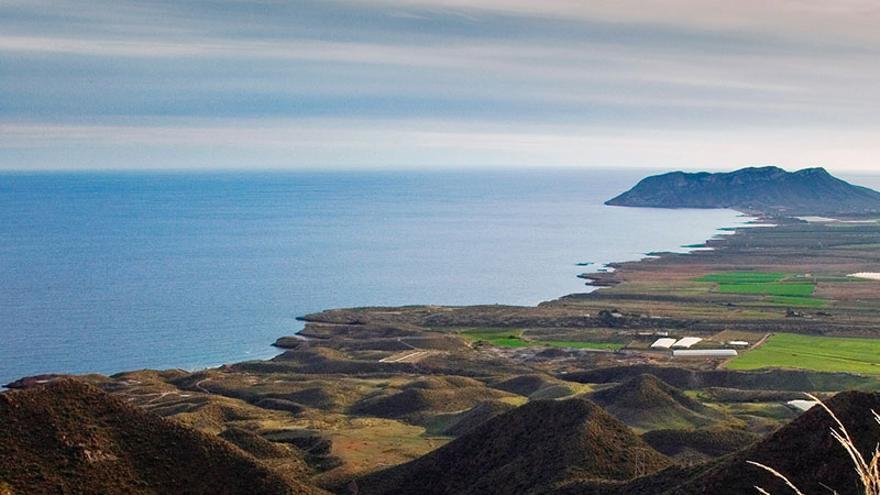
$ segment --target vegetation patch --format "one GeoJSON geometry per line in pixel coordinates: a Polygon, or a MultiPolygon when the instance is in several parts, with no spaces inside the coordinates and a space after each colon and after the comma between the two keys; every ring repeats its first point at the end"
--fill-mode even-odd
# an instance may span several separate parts
{"type": "Polygon", "coordinates": [[[482,342],[501,347],[510,347],[515,348],[533,346],[541,346],[561,348],[607,350],[615,351],[623,348],[624,344],[619,342],[575,341],[551,340],[539,340],[527,339],[523,337],[523,330],[498,329],[476,329],[462,332],[461,335],[472,342],[482,342]]]}
{"type": "Polygon", "coordinates": [[[789,297],[812,297],[815,287],[814,283],[788,283],[774,282],[772,283],[725,284],[719,284],[717,291],[723,293],[763,295],[789,297]]]}
{"type": "Polygon", "coordinates": [[[543,340],[539,341],[533,341],[534,344],[552,347],[565,348],[586,349],[609,350],[617,351],[623,348],[624,344],[613,342],[599,342],[577,341],[548,341],[543,340]]]}
{"type": "Polygon", "coordinates": [[[773,305],[800,307],[824,307],[828,301],[813,297],[816,286],[816,279],[779,272],[725,272],[712,274],[696,279],[697,282],[715,283],[717,293],[746,295],[767,296],[766,301],[773,305]]]}
{"type": "Polygon", "coordinates": [[[812,297],[800,297],[778,296],[775,296],[768,298],[768,302],[775,306],[795,307],[818,308],[827,306],[828,301],[824,299],[812,297]]]}
{"type": "Polygon", "coordinates": [[[461,335],[467,339],[476,342],[484,342],[501,347],[526,347],[532,344],[530,342],[522,338],[523,330],[497,329],[479,329],[462,332],[461,335]]]}
{"type": "Polygon", "coordinates": [[[880,339],[840,338],[808,336],[786,333],[772,335],[765,344],[734,359],[728,365],[729,369],[746,370],[769,368],[791,368],[830,372],[846,372],[868,374],[880,374],[880,339]]]}

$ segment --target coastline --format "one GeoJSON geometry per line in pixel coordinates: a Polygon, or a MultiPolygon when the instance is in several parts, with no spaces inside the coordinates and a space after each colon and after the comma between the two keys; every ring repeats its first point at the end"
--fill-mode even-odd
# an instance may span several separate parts
{"type": "MultiPolygon", "coordinates": [[[[645,294],[631,294],[619,295],[605,294],[606,290],[616,287],[624,283],[631,273],[635,273],[673,262],[680,263],[698,262],[706,259],[709,255],[723,259],[729,254],[722,249],[750,230],[774,231],[800,221],[793,218],[786,218],[761,216],[746,212],[739,212],[739,218],[745,219],[743,223],[734,227],[724,226],[716,228],[716,233],[699,246],[688,246],[684,252],[668,252],[648,253],[636,260],[614,262],[602,265],[595,271],[579,274],[578,278],[588,280],[591,290],[566,294],[554,299],[549,299],[532,306],[498,305],[473,305],[449,306],[415,305],[411,307],[446,308],[456,308],[461,309],[494,307],[529,311],[571,301],[582,301],[589,298],[601,300],[618,297],[631,301],[649,300],[660,296],[645,294]]],[[[276,337],[274,341],[266,344],[267,348],[272,349],[261,361],[277,358],[288,347],[278,342],[302,341],[315,338],[306,331],[310,324],[318,324],[325,323],[323,319],[314,315],[343,313],[353,310],[376,308],[371,306],[363,308],[328,308],[317,313],[298,316],[297,320],[306,324],[298,331],[276,337]]],[[[192,374],[222,368],[238,363],[251,361],[233,361],[189,368],[177,368],[192,374]]],[[[33,377],[70,375],[66,373],[49,373],[39,375],[29,375],[17,378],[12,383],[33,377]]],[[[847,223],[854,228],[866,224],[860,223],[847,223]]],[[[130,372],[124,369],[113,374],[121,374],[130,372]]],[[[318,338],[326,338],[325,334],[320,334],[318,338]]],[[[95,373],[85,373],[81,375],[89,375],[95,373]]]]}
{"type": "MultiPolygon", "coordinates": [[[[621,282],[620,277],[616,275],[617,271],[631,265],[636,264],[671,255],[678,256],[715,250],[719,241],[724,241],[726,237],[736,234],[738,229],[760,227],[772,227],[764,222],[768,220],[759,213],[734,210],[740,214],[736,217],[744,219],[741,224],[734,226],[724,226],[718,227],[712,237],[699,244],[686,245],[680,246],[681,251],[660,251],[645,253],[640,259],[627,261],[616,261],[603,264],[595,271],[581,273],[576,276],[586,281],[586,285],[593,288],[590,292],[617,285],[621,282]]],[[[568,297],[576,294],[569,294],[561,297],[568,297]]]]}
{"type": "MultiPolygon", "coordinates": [[[[501,304],[495,306],[506,307],[533,308],[556,301],[593,293],[604,288],[613,287],[621,282],[621,270],[668,256],[684,256],[706,251],[707,246],[713,248],[735,234],[737,230],[762,219],[739,211],[737,218],[743,218],[743,222],[735,226],[723,225],[716,228],[712,236],[704,241],[699,247],[695,245],[680,246],[681,251],[646,252],[640,258],[624,261],[615,261],[598,265],[596,271],[577,274],[577,278],[585,280],[585,286],[590,290],[573,292],[539,302],[530,306],[507,305],[501,304]]],[[[266,345],[267,351],[257,360],[270,360],[280,355],[286,347],[277,344],[287,339],[307,341],[314,338],[301,334],[308,327],[304,325],[300,329],[285,335],[280,335],[266,345]]],[[[36,379],[59,376],[68,376],[72,373],[50,372],[21,376],[8,383],[0,383],[0,390],[6,389],[8,385],[20,382],[29,383],[36,379]]],[[[196,373],[219,368],[241,362],[249,362],[253,358],[242,361],[221,362],[201,366],[172,368],[183,370],[189,373],[196,373]]],[[[300,315],[295,319],[304,323],[312,322],[308,315],[300,315]]],[[[321,313],[345,310],[350,308],[322,308],[321,313]]],[[[449,306],[443,305],[438,307],[485,307],[482,303],[474,305],[449,306]]],[[[110,373],[114,375],[131,372],[130,367],[110,373]]],[[[75,373],[83,376],[100,374],[100,372],[75,373]]],[[[432,306],[431,303],[415,305],[416,306],[432,306]]],[[[577,266],[584,266],[584,263],[576,263],[577,266]]],[[[595,265],[592,261],[589,265],[595,265]]]]}
{"type": "Polygon", "coordinates": [[[458,305],[499,303],[531,306],[563,295],[589,290],[576,275],[585,270],[574,263],[640,259],[647,252],[706,240],[720,226],[734,224],[734,213],[635,211],[601,206],[612,192],[629,186],[638,172],[594,173],[589,171],[531,172],[524,176],[498,171],[476,175],[453,172],[415,177],[410,174],[301,175],[263,176],[245,173],[228,195],[217,195],[229,185],[226,177],[181,175],[132,177],[95,173],[77,178],[89,188],[75,188],[65,177],[52,174],[10,183],[3,196],[16,207],[7,212],[11,219],[30,219],[25,226],[10,220],[0,231],[22,241],[4,255],[4,268],[15,275],[15,287],[0,310],[6,324],[4,349],[0,351],[0,381],[43,372],[110,373],[133,368],[203,368],[244,360],[274,357],[270,341],[302,328],[294,317],[325,309],[365,305],[447,304],[458,305]],[[101,199],[124,203],[129,190],[144,187],[143,200],[121,217],[98,207],[101,199]],[[36,193],[49,184],[61,194],[47,211],[36,193]],[[193,191],[185,202],[164,191],[181,188],[193,191]],[[90,349],[86,354],[70,353],[70,347],[90,349]],[[64,256],[53,255],[48,246],[57,246],[64,256]],[[74,201],[86,210],[64,207],[74,201]]]}
{"type": "MultiPolygon", "coordinates": [[[[677,395],[687,391],[702,402],[729,412],[725,423],[760,436],[787,423],[798,414],[782,403],[806,391],[826,397],[841,390],[880,388],[880,375],[872,366],[880,317],[880,281],[855,281],[837,274],[877,271],[880,223],[825,225],[780,221],[774,228],[742,228],[706,243],[715,249],[684,253],[670,253],[619,264],[614,272],[605,274],[619,283],[589,293],[573,294],[532,306],[405,306],[332,309],[304,316],[305,328],[300,336],[280,336],[275,342],[281,353],[272,359],[241,362],[193,372],[177,370],[123,372],[112,376],[90,375],[77,378],[133,405],[215,434],[242,426],[268,440],[323,447],[313,459],[316,484],[335,490],[371,472],[419,458],[462,435],[456,425],[479,423],[537,400],[583,397],[653,375],[677,395]],[[728,357],[677,358],[673,351],[650,348],[658,338],[698,340],[697,349],[716,349],[733,341],[746,341],[749,346],[768,345],[769,333],[805,337],[812,347],[817,340],[860,337],[871,346],[854,360],[833,361],[814,370],[807,361],[768,368],[759,362],[752,370],[727,367],[728,357]],[[702,279],[713,273],[782,272],[801,280],[808,272],[816,293],[805,301],[822,306],[793,306],[764,295],[729,293],[702,279]]],[[[650,429],[666,428],[647,417],[650,429]]]]}

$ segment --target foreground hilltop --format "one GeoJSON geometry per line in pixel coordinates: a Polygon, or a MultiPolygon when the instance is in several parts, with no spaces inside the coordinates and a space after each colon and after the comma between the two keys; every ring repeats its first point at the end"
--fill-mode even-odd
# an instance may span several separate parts
{"type": "Polygon", "coordinates": [[[674,172],[645,178],[630,190],[606,202],[610,206],[677,208],[730,208],[754,213],[816,215],[873,213],[880,212],[880,192],[850,184],[831,175],[824,168],[810,168],[791,173],[777,167],[747,168],[728,173],[696,173],[674,172]]]}
{"type": "Polygon", "coordinates": [[[364,495],[388,495],[406,493],[420,493],[424,495],[511,493],[547,493],[554,485],[575,479],[595,479],[624,481],[668,467],[672,464],[670,460],[654,450],[621,422],[593,403],[582,399],[571,399],[560,401],[535,401],[488,421],[471,432],[415,461],[369,475],[357,481],[358,493],[364,495]]]}
{"type": "MultiPolygon", "coordinates": [[[[860,494],[850,459],[829,434],[834,420],[820,408],[814,408],[762,440],[723,457],[695,465],[677,465],[600,406],[583,398],[533,401],[494,418],[436,450],[410,462],[363,476],[335,491],[339,495],[384,495],[412,493],[443,495],[513,493],[568,495],[652,495],[743,494],[760,485],[771,493],[786,493],[783,482],[746,462],[755,460],[785,472],[807,493],[818,493],[829,486],[842,495],[860,494]]],[[[282,455],[283,446],[262,440],[255,450],[253,434],[230,428],[217,438],[135,408],[93,386],[68,379],[0,395],[0,493],[55,493],[322,494],[328,493],[303,483],[293,474],[262,464],[262,459],[282,455]]],[[[880,393],[844,392],[827,401],[863,453],[873,450],[878,428],[871,411],[880,410],[880,393]]]]}
{"type": "Polygon", "coordinates": [[[174,493],[209,494],[319,495],[325,492],[264,466],[253,456],[227,442],[143,411],[103,392],[96,387],[70,379],[63,379],[36,388],[0,394],[0,493],[28,494],[47,493],[112,493],[145,494],[174,493]]]}

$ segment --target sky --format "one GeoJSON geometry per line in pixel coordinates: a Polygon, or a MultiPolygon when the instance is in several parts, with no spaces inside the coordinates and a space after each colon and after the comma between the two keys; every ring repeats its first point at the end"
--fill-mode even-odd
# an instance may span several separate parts
{"type": "Polygon", "coordinates": [[[771,164],[793,169],[821,165],[833,171],[880,171],[880,3],[875,0],[443,0],[91,0],[0,0],[0,169],[67,169],[292,168],[325,169],[476,167],[638,167],[712,170],[771,164]]]}

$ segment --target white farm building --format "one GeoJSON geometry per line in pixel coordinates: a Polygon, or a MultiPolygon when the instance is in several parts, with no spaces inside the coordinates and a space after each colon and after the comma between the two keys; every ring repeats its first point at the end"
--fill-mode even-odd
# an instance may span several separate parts
{"type": "Polygon", "coordinates": [[[676,339],[672,338],[661,338],[656,341],[650,346],[653,349],[669,349],[676,343],[676,339]]]}
{"type": "Polygon", "coordinates": [[[671,348],[687,349],[700,342],[704,339],[696,337],[685,337],[672,344],[671,348]]]}
{"type": "Polygon", "coordinates": [[[730,357],[734,357],[738,355],[737,351],[732,349],[701,349],[697,350],[673,350],[673,357],[689,358],[687,357],[695,358],[706,357],[711,358],[730,357]]]}

